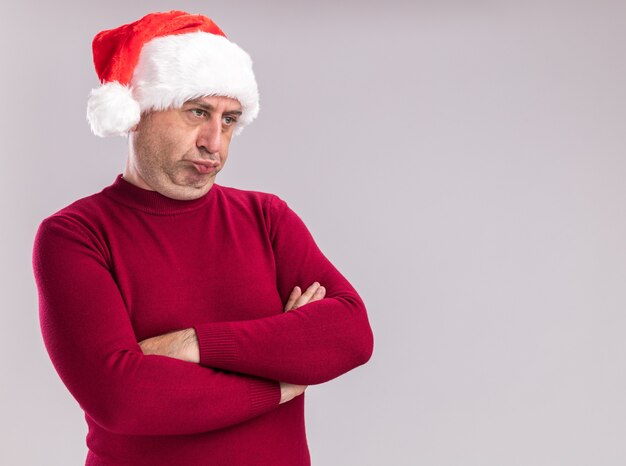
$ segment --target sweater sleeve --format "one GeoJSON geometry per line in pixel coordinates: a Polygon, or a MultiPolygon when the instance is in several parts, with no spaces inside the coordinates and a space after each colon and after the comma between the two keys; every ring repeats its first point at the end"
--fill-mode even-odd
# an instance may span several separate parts
{"type": "Polygon", "coordinates": [[[162,435],[198,433],[228,427],[272,410],[280,404],[279,382],[241,374],[234,374],[162,356],[144,356],[137,342],[125,304],[107,264],[103,250],[96,237],[72,217],[54,216],[43,221],[36,235],[33,253],[33,267],[39,295],[39,316],[45,346],[60,377],[87,415],[104,428],[114,433],[141,435],[162,435]]]}
{"type": "Polygon", "coordinates": [[[291,383],[309,385],[323,383],[367,362],[373,352],[373,338],[364,303],[353,287],[322,253],[302,220],[282,199],[272,196],[269,209],[269,231],[276,267],[278,291],[284,304],[293,288],[298,285],[303,291],[316,281],[326,288],[325,298],[291,311],[253,320],[241,321],[200,323],[194,327],[198,336],[200,351],[200,364],[291,383]]]}

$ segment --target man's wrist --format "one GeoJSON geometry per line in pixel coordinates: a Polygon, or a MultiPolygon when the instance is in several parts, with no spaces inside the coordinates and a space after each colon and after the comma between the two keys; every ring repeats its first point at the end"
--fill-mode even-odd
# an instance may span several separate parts
{"type": "Polygon", "coordinates": [[[199,348],[197,336],[194,328],[181,330],[143,340],[139,344],[144,354],[149,355],[161,355],[189,362],[199,363],[199,348]]]}
{"type": "Polygon", "coordinates": [[[199,352],[199,347],[198,340],[196,332],[194,328],[190,328],[182,331],[180,337],[182,345],[183,359],[190,362],[196,363],[200,363],[199,352]]]}

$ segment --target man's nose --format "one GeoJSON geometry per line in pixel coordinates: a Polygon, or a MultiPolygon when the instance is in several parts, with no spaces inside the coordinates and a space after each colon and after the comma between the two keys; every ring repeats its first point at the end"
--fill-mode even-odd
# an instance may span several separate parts
{"type": "Polygon", "coordinates": [[[221,140],[222,136],[221,127],[221,120],[211,119],[201,126],[197,139],[197,146],[204,149],[211,154],[220,152],[221,147],[221,140]]]}

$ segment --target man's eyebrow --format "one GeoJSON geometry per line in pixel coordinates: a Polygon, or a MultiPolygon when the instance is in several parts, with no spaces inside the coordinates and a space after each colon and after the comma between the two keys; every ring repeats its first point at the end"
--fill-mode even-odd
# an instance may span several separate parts
{"type": "MultiPolygon", "coordinates": [[[[214,111],[215,107],[210,104],[205,103],[199,100],[193,99],[192,100],[186,101],[185,104],[192,105],[200,107],[205,110],[210,111],[214,111]]],[[[224,114],[233,115],[242,115],[242,111],[240,110],[228,110],[230,111],[225,111],[224,114]]]]}

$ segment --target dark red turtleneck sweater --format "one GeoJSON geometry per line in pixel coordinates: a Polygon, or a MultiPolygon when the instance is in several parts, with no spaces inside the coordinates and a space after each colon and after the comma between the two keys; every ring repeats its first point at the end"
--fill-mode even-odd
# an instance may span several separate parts
{"type": "Polygon", "coordinates": [[[374,344],[364,304],[352,286],[319,250],[305,225],[283,200],[272,194],[240,190],[215,184],[205,196],[191,201],[174,200],[130,184],[119,176],[111,186],[68,206],[41,222],[35,241],[33,263],[39,293],[40,321],[46,348],[63,381],[84,411],[89,430],[87,465],[250,465],[297,466],[310,464],[304,421],[304,394],[280,406],[279,381],[310,385],[326,382],[368,361],[374,344]],[[199,338],[201,361],[197,365],[162,356],[144,356],[137,342],[149,337],[194,326],[199,338]],[[284,314],[283,309],[291,290],[297,285],[305,289],[316,280],[326,287],[325,298],[284,314]]]}

